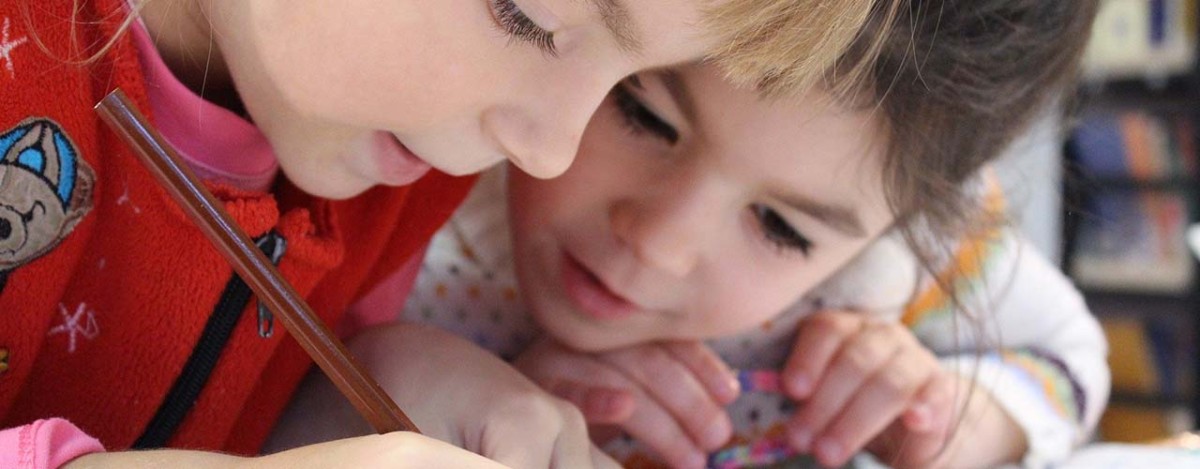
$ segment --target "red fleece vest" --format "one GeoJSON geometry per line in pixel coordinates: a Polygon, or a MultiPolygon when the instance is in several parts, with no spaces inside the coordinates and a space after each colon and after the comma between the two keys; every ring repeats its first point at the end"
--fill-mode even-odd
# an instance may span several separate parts
{"type": "MultiPolygon", "coordinates": [[[[91,107],[116,86],[125,90],[144,112],[149,108],[133,41],[124,34],[101,59],[80,67],[72,62],[110,40],[126,14],[121,0],[84,1],[77,13],[71,0],[8,0],[0,2],[0,425],[8,427],[51,416],[66,417],[113,449],[128,448],[141,436],[175,384],[232,277],[233,270],[117,137],[99,121],[91,107]]],[[[273,230],[287,241],[279,269],[328,324],[336,324],[348,305],[417,252],[465,195],[473,179],[451,177],[434,172],[408,188],[377,188],[351,200],[335,202],[313,198],[285,184],[270,195],[243,193],[225,188],[213,188],[241,227],[254,238],[273,230]]],[[[282,327],[270,338],[259,337],[255,301],[250,300],[236,320],[232,333],[193,406],[168,442],[170,446],[251,453],[257,450],[311,361],[282,327]]]]}

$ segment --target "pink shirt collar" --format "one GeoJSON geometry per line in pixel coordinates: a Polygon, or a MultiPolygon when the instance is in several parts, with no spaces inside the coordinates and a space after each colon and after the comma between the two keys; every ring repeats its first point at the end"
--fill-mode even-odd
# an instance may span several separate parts
{"type": "Polygon", "coordinates": [[[265,136],[251,123],[239,116],[198,96],[177,80],[162,60],[148,32],[140,22],[135,22],[131,29],[145,75],[149,99],[155,124],[167,140],[178,149],[198,176],[206,180],[224,183],[245,190],[267,192],[278,170],[278,162],[265,136]]]}

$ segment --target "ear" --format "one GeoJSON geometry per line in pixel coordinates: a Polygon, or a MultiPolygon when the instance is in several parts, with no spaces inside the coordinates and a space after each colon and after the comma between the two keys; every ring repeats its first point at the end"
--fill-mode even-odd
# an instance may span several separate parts
{"type": "Polygon", "coordinates": [[[91,209],[94,203],[92,198],[95,179],[95,174],[89,165],[81,158],[77,160],[75,185],[70,202],[64,215],[64,219],[60,233],[64,236],[72,231],[75,227],[91,209]]]}

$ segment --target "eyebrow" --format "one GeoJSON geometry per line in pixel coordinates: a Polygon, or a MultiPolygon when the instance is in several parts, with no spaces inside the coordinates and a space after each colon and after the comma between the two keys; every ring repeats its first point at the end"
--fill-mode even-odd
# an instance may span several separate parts
{"type": "Polygon", "coordinates": [[[784,194],[778,197],[780,201],[789,206],[812,217],[845,235],[856,238],[863,238],[866,234],[861,221],[854,210],[845,207],[828,204],[813,200],[809,198],[795,194],[784,194]]]}
{"type": "Polygon", "coordinates": [[[642,49],[642,43],[634,30],[632,18],[628,10],[622,2],[624,0],[588,0],[599,12],[606,27],[622,49],[632,53],[640,53],[642,49]]]}

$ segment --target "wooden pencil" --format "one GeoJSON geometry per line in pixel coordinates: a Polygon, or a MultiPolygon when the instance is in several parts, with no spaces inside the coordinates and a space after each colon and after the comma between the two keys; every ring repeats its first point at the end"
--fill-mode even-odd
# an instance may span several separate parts
{"type": "Polygon", "coordinates": [[[366,373],[341,342],[318,318],[247,234],[240,229],[200,181],[182,161],[176,150],[162,137],[119,89],[112,92],[95,106],[104,121],[133,148],[141,160],[231,264],[240,277],[248,284],[260,302],[268,307],[341,392],[345,395],[377,432],[408,431],[420,433],[416,426],[370,376],[366,373]]]}

